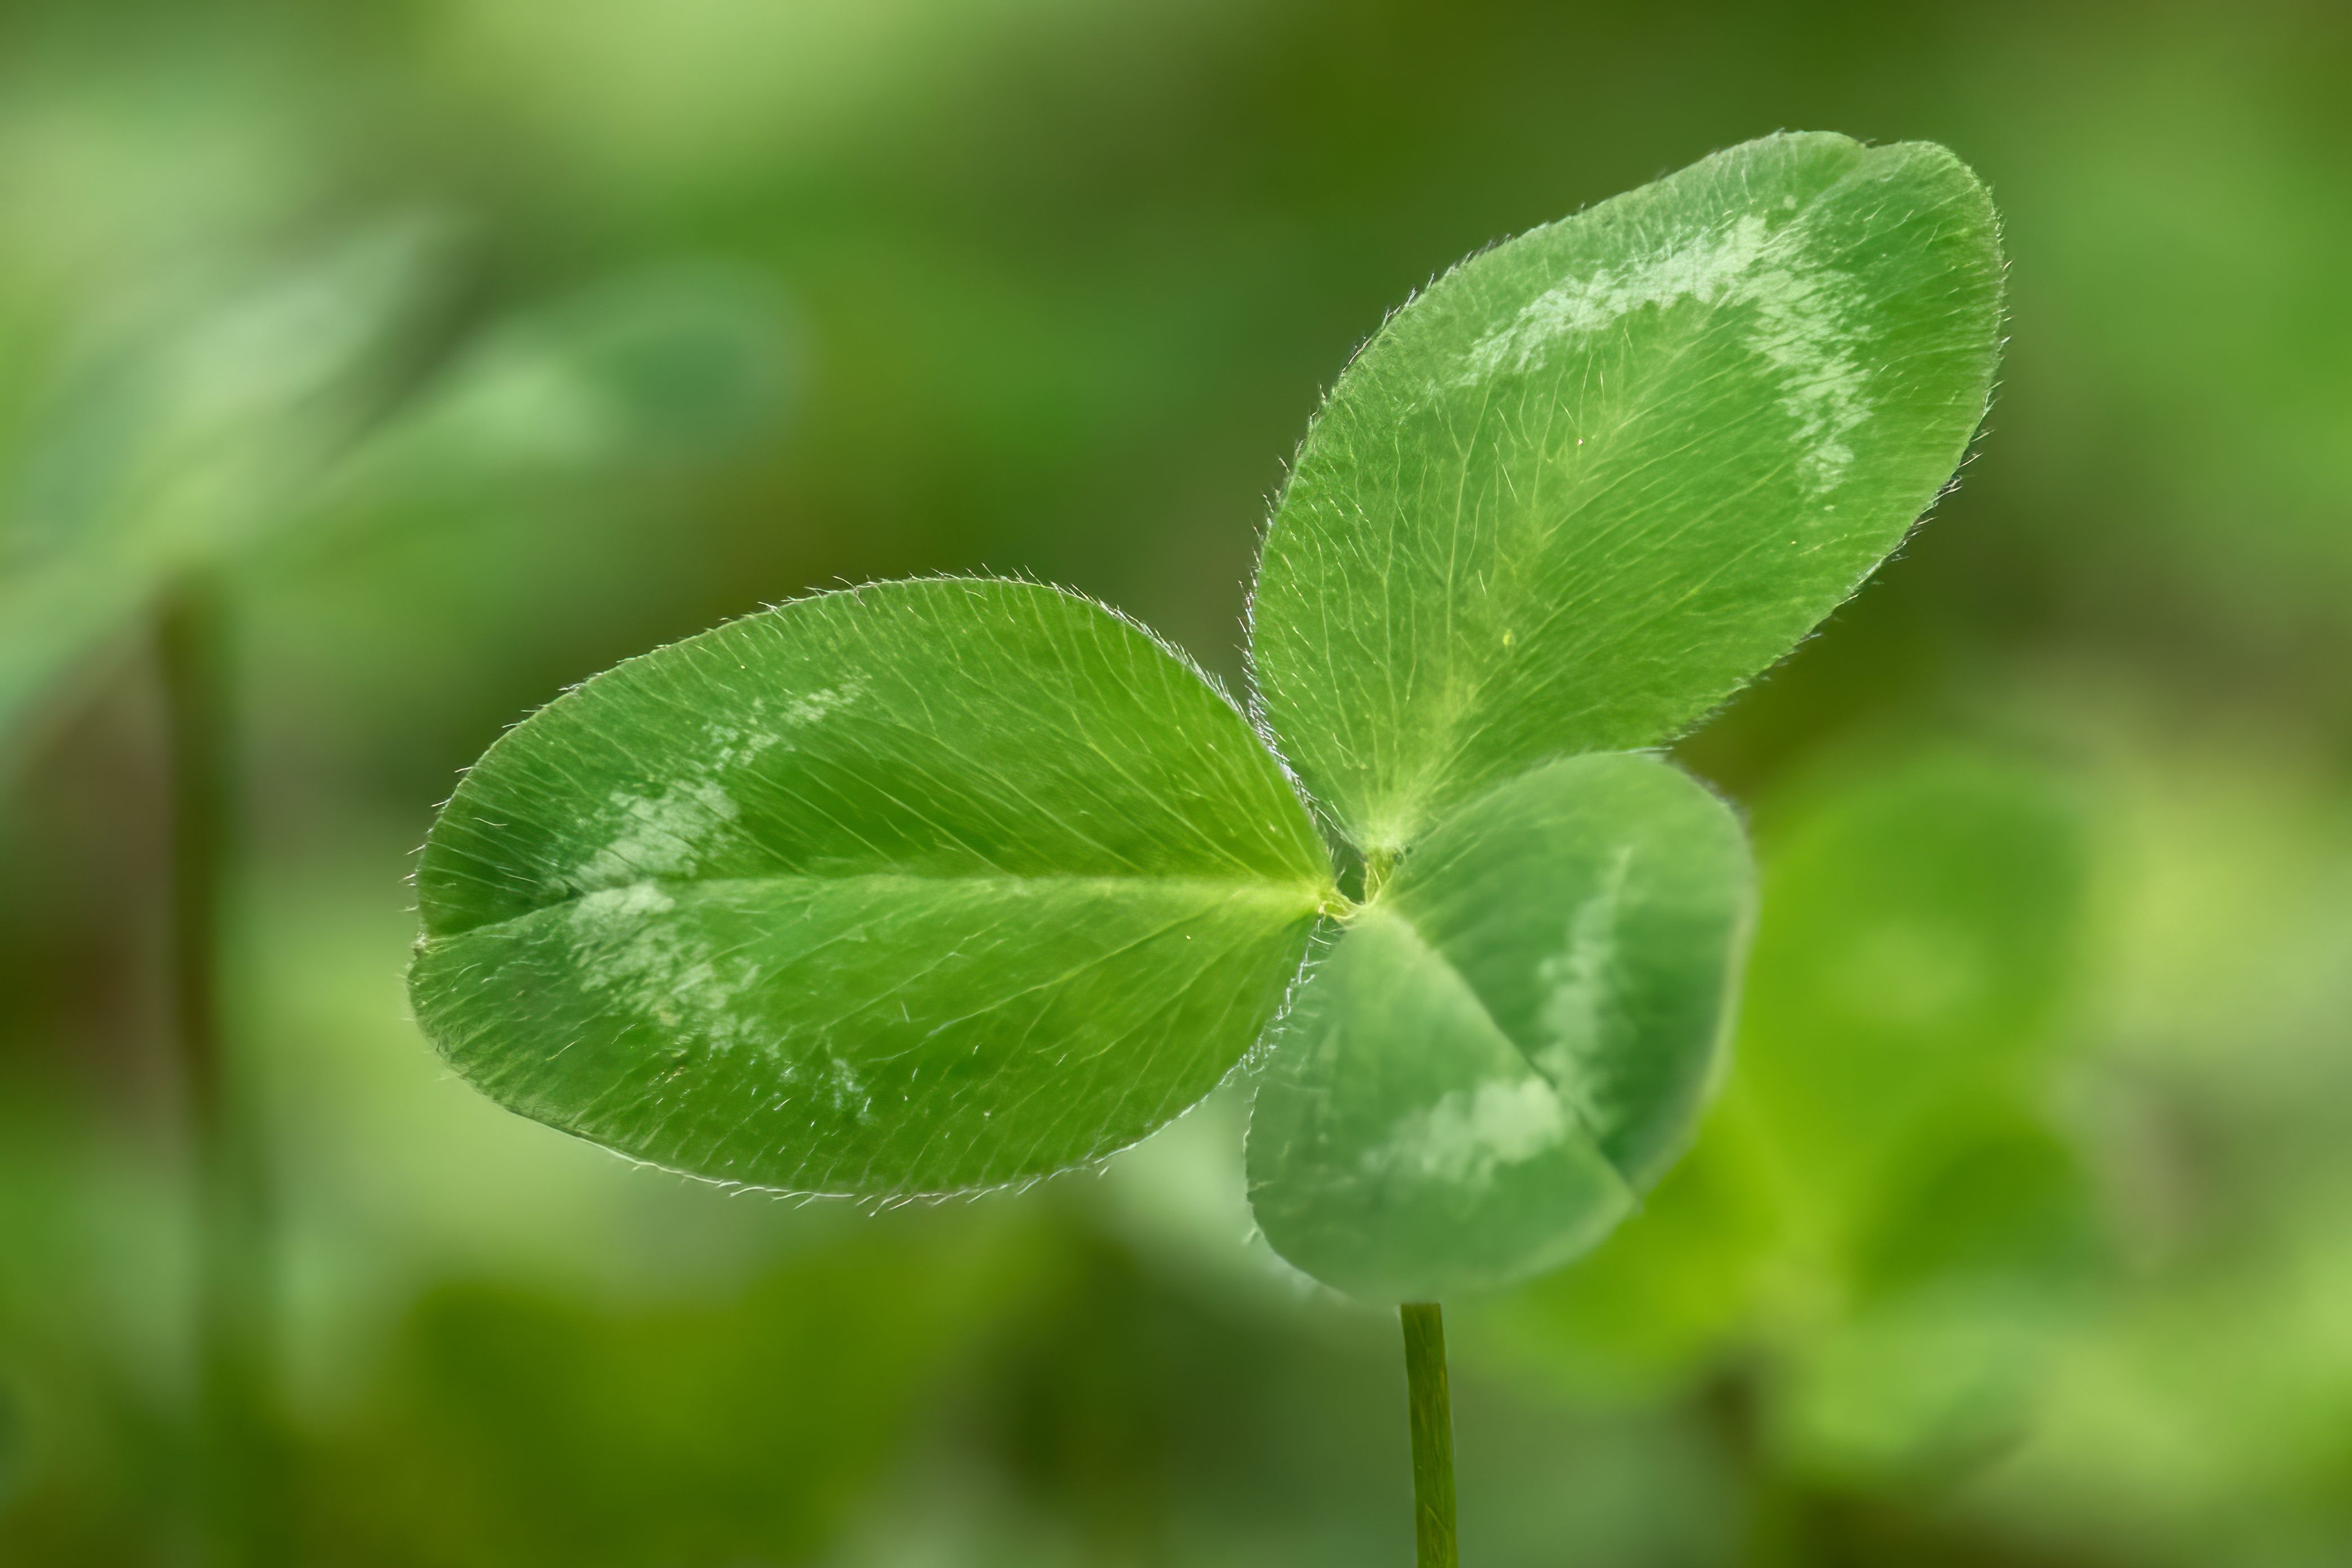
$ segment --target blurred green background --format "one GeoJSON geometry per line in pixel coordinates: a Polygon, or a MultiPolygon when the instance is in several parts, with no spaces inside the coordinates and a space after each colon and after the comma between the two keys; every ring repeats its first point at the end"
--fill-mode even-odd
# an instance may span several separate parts
{"type": "Polygon", "coordinates": [[[1527,1290],[1452,1311],[1465,1561],[1507,1564],[2352,1564],[2352,18],[2322,0],[2097,6],[1346,5],[1313,0],[394,0],[369,6],[35,0],[0,7],[0,663],[35,695],[0,748],[0,1562],[103,1566],[199,1562],[189,1159],[165,1003],[166,797],[152,650],[136,603],[92,599],[106,634],[71,660],[42,654],[44,518],[115,517],[124,580],[171,570],[184,530],[278,517],[234,568],[238,759],[248,787],[231,925],[235,1088],[262,1130],[271,1190],[277,1364],[266,1411],[274,1552],[301,1564],[902,1568],[1402,1563],[1410,1537],[1395,1326],[1297,1284],[1249,1239],[1230,1090],[1097,1177],[886,1215],[721,1193],[625,1163],[494,1110],[443,1071],[404,1014],[410,854],[463,764],[532,706],[619,658],[816,585],[982,568],[1078,586],[1158,626],[1233,681],[1255,535],[1317,393],[1387,308],[1461,254],[1775,127],[1946,141],[1989,179],[2008,223],[2013,341],[1988,440],[1933,524],[1818,638],[1682,748],[1752,813],[1767,894],[1731,1084],[1685,1166],[1599,1254],[1527,1290]],[[121,456],[170,423],[160,364],[258,377],[319,335],[285,301],[387,244],[414,253],[391,376],[350,438],[174,426],[165,480],[125,479],[121,456]]]}

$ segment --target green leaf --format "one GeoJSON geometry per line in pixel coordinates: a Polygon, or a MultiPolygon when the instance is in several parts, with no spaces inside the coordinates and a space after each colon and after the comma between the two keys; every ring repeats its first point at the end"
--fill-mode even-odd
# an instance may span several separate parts
{"type": "Polygon", "coordinates": [[[1675,1155],[1718,1071],[1727,995],[1748,905],[1750,878],[1742,832],[1729,810],[1688,777],[1651,756],[1600,753],[1549,764],[1488,791],[1431,833],[1356,914],[1302,988],[1257,1094],[1248,1139],[1252,1204],[1270,1244],[1326,1283],[1370,1300],[1409,1301],[1507,1284],[1568,1260],[1605,1237],[1675,1155]]]}
{"type": "Polygon", "coordinates": [[[174,578],[228,559],[294,516],[340,457],[414,385],[423,368],[450,256],[446,235],[433,227],[405,223],[370,232],[310,265],[256,280],[135,336],[84,368],[26,440],[30,458],[11,482],[0,522],[0,737],[7,737],[95,645],[118,633],[174,578]]]}
{"type": "Polygon", "coordinates": [[[1952,751],[1918,757],[1856,782],[1833,782],[1797,808],[1791,827],[1767,859],[1765,906],[1741,1027],[1742,1087],[1816,1203],[1829,1211],[1877,1203],[1904,1184],[1903,1170],[1940,1145],[1921,1134],[1930,1124],[1975,1115],[1983,1103],[2035,1097],[2022,1088],[2079,966],[2088,873],[2085,829],[2067,791],[2038,768],[1952,751]]]}
{"type": "Polygon", "coordinates": [[[559,700],[498,742],[467,777],[431,836],[419,875],[425,932],[411,984],[419,1019],[457,1070],[508,1107],[638,1157],[717,1179],[802,1191],[893,1195],[966,1189],[1030,1177],[1100,1156],[1143,1135],[1205,1094],[1256,1040],[1290,988],[1329,885],[1327,855],[1282,769],[1227,700],[1149,635],[1087,601],[1035,585],[980,580],[885,584],[787,604],[627,663],[559,700]]]}
{"type": "Polygon", "coordinates": [[[1654,746],[1695,722],[1790,647],[1862,583],[1948,481],[1983,413],[1995,370],[2001,275],[1994,214],[1978,180],[1941,147],[1912,143],[1870,149],[1836,135],[1779,135],[1741,146],[1467,260],[1391,319],[1340,378],[1307,434],[1269,533],[1254,606],[1251,654],[1264,711],[1286,756],[1347,838],[1370,856],[1403,849],[1460,801],[1547,757],[1654,746]]]}

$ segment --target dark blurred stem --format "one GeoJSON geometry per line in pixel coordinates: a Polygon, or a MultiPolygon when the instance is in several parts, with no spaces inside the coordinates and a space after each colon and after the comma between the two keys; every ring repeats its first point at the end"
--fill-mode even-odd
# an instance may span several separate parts
{"type": "Polygon", "coordinates": [[[1438,1303],[1406,1303],[1400,1308],[1405,1351],[1413,1485],[1417,1568],[1458,1568],[1452,1424],[1443,1322],[1438,1303]]]}
{"type": "Polygon", "coordinates": [[[195,1200],[197,1270],[194,1332],[199,1406],[197,1469],[206,1562],[215,1568],[258,1568],[278,1559],[269,1525],[268,1433],[265,1401],[268,1265],[261,1172],[226,1051],[221,993],[223,904],[235,815],[234,749],[223,610],[216,584],[202,577],[184,582],[166,601],[160,616],[159,641],[172,790],[172,1003],[186,1101],[195,1200]]]}

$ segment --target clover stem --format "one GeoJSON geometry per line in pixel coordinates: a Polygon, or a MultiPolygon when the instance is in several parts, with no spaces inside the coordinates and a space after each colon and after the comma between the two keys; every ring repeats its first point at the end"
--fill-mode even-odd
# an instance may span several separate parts
{"type": "Polygon", "coordinates": [[[266,1338],[264,1204],[257,1154],[244,1121],[226,1054],[221,991],[223,903],[235,811],[223,613],[215,584],[191,579],[166,598],[157,632],[172,792],[171,1002],[188,1117],[196,1232],[194,1346],[197,1361],[199,1474],[207,1562],[243,1568],[272,1560],[263,1476],[267,1440],[260,1396],[266,1338]]]}
{"type": "Polygon", "coordinates": [[[1405,1351],[1413,1487],[1417,1568],[1458,1568],[1450,1397],[1441,1310],[1437,1302],[1406,1303],[1400,1308],[1405,1351]]]}

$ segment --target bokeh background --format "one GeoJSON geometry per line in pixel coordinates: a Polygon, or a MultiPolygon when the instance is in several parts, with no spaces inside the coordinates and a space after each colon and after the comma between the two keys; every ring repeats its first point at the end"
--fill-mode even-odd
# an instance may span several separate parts
{"type": "MultiPolygon", "coordinates": [[[[700,1188],[499,1113],[442,1071],[404,1012],[412,852],[463,764],[530,707],[617,659],[816,585],[939,570],[1015,571],[1081,588],[1158,626],[1233,682],[1255,532],[1318,392],[1385,310],[1459,255],[1776,127],[1946,141],[1987,177],[2007,217],[2013,340],[1990,429],[1957,496],[1829,629],[1681,749],[1752,816],[1767,897],[1733,1082],[1685,1164],[1597,1255],[1516,1294],[1452,1309],[1465,1561],[1507,1565],[2352,1564],[2352,21],[2331,3],[1586,5],[1496,0],[394,0],[373,5],[23,0],[0,9],[0,575],[35,583],[56,496],[110,496],[125,580],[177,569],[162,510],[261,517],[230,575],[242,817],[229,934],[234,1089],[259,1138],[269,1197],[259,1561],[389,1568],[1402,1563],[1410,1534],[1395,1326],[1301,1286],[1249,1239],[1229,1091],[1097,1176],[885,1215],[700,1188]],[[398,362],[353,438],[195,422],[125,489],[123,410],[263,386],[383,265],[394,267],[398,362]]],[[[30,691],[0,748],[0,1562],[115,1567],[203,1560],[188,1140],[163,982],[169,860],[153,645],[132,598],[96,644],[41,654],[46,590],[0,593],[0,655],[30,691]]]]}

